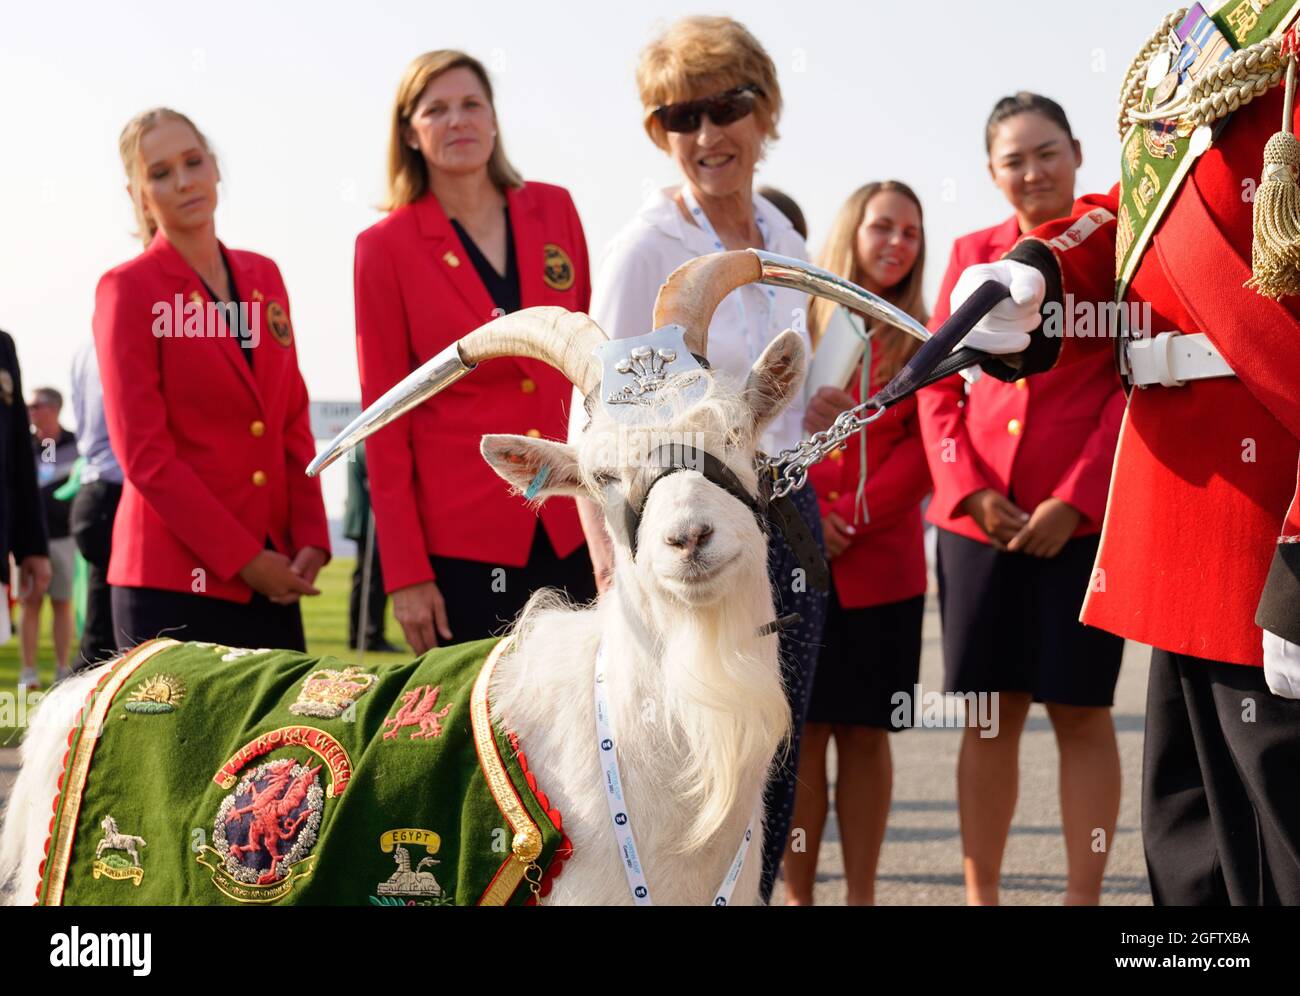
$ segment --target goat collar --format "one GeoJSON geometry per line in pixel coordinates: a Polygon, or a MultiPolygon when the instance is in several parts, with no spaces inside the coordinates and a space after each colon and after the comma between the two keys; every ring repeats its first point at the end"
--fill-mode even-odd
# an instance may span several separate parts
{"type": "Polygon", "coordinates": [[[708,480],[733,496],[751,511],[764,533],[770,535],[772,521],[779,528],[800,566],[804,568],[808,582],[817,591],[828,591],[829,571],[823,552],[790,496],[773,499],[771,495],[772,479],[760,473],[758,494],[751,494],[738,477],[721,459],[695,446],[675,443],[661,446],[650,454],[649,463],[654,469],[633,485],[633,497],[629,501],[616,489],[610,489],[608,520],[620,528],[634,558],[637,552],[637,538],[646,502],[654,485],[669,475],[682,470],[697,470],[708,480]]]}

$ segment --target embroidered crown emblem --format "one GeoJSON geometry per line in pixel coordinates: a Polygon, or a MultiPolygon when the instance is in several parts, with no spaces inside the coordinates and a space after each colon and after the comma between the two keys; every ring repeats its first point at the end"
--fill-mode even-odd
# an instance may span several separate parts
{"type": "Polygon", "coordinates": [[[315,671],[307,677],[297,699],[290,707],[291,713],[322,718],[337,718],[372,687],[377,679],[375,674],[365,672],[355,666],[349,666],[341,671],[326,668],[315,671]]]}

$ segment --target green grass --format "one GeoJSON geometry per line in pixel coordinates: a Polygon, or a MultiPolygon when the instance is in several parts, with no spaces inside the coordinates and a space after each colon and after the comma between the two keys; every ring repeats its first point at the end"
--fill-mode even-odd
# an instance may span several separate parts
{"type": "MultiPolygon", "coordinates": [[[[348,648],[348,598],[351,574],[354,562],[352,558],[335,558],[323,569],[316,582],[322,594],[302,601],[308,652],[317,656],[333,656],[349,663],[356,663],[357,652],[348,648]]],[[[5,645],[0,647],[0,694],[12,695],[16,690],[20,666],[20,647],[15,625],[14,637],[5,645]]],[[[38,656],[38,669],[44,689],[54,681],[55,662],[50,633],[50,615],[47,606],[42,618],[43,625],[38,656]]],[[[406,646],[400,628],[393,617],[389,601],[385,630],[388,640],[398,646],[406,646]]],[[[366,663],[409,659],[414,655],[367,652],[366,663]]],[[[13,746],[18,740],[0,717],[0,746],[13,746]]],[[[14,615],[16,625],[21,610],[16,609],[14,615]]]]}

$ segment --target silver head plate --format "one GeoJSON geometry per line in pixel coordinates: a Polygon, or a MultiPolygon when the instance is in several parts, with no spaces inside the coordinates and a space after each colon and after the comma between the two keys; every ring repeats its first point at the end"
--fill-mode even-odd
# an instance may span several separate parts
{"type": "Polygon", "coordinates": [[[670,413],[660,392],[671,378],[677,378],[679,402],[691,403],[702,397],[707,390],[707,373],[685,345],[683,327],[670,324],[638,337],[610,340],[594,350],[603,368],[598,398],[605,410],[617,421],[627,424],[641,424],[658,421],[670,413]]]}

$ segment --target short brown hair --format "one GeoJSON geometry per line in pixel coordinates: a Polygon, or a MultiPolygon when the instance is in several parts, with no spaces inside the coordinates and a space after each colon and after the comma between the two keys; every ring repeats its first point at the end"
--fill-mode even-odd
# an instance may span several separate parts
{"type": "Polygon", "coordinates": [[[728,17],[692,16],[677,21],[642,51],[636,73],[639,95],[643,105],[643,125],[651,140],[661,149],[667,150],[666,135],[654,112],[658,106],[726,91],[747,84],[755,84],[762,90],[755,111],[765,136],[773,140],[778,139],[777,124],[782,106],[782,98],[774,63],[764,48],[742,24],[728,17]]]}
{"type": "MultiPolygon", "coordinates": [[[[468,68],[479,78],[495,117],[496,112],[492,87],[486,69],[478,60],[463,52],[455,50],[438,50],[425,53],[415,58],[407,67],[399,84],[393,109],[388,168],[388,198],[384,208],[389,211],[420,199],[429,189],[428,171],[422,153],[407,144],[406,135],[418,99],[432,80],[453,69],[468,68]]],[[[499,189],[523,187],[524,181],[505,155],[499,119],[495,143],[487,166],[490,177],[499,189]]]]}

